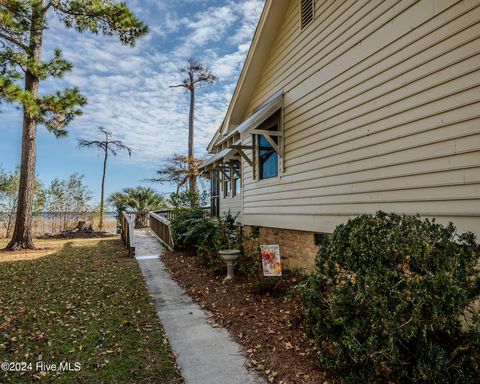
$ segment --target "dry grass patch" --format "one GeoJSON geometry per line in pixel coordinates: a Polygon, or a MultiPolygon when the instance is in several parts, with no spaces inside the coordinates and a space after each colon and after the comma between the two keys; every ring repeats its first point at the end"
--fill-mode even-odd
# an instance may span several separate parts
{"type": "Polygon", "coordinates": [[[27,250],[11,252],[4,249],[8,243],[7,240],[0,240],[0,263],[7,262],[12,262],[29,260],[33,260],[54,254],[56,252],[61,249],[65,242],[55,242],[40,240],[35,241],[36,249],[34,250],[27,250]]]}

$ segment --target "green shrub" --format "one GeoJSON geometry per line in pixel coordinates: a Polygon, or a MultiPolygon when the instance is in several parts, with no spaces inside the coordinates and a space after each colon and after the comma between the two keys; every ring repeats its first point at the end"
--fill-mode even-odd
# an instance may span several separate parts
{"type": "MultiPolygon", "coordinates": [[[[219,250],[232,249],[239,249],[243,251],[245,238],[240,224],[237,219],[230,211],[217,218],[204,217],[203,209],[197,208],[178,208],[171,220],[171,228],[173,237],[177,246],[198,256],[203,265],[217,273],[223,273],[226,267],[226,265],[219,255],[219,250]]],[[[237,269],[240,273],[249,270],[249,264],[251,260],[243,255],[238,262],[237,269]]]]}
{"type": "Polygon", "coordinates": [[[172,235],[177,246],[185,250],[191,251],[195,251],[200,245],[209,241],[213,241],[213,237],[217,228],[216,221],[204,216],[202,209],[190,209],[177,212],[171,220],[171,227],[172,235]]]}
{"type": "MultiPolygon", "coordinates": [[[[203,242],[199,245],[199,249],[197,253],[202,259],[203,263],[209,268],[216,273],[224,273],[226,268],[226,264],[219,254],[219,250],[234,249],[238,249],[243,251],[243,243],[244,239],[241,225],[237,220],[238,215],[233,215],[230,210],[229,211],[214,219],[216,222],[216,229],[211,239],[203,242]]],[[[243,258],[243,254],[237,263],[238,264],[243,258]]]]}
{"type": "Polygon", "coordinates": [[[446,227],[434,222],[413,217],[380,212],[375,215],[361,215],[336,228],[333,234],[325,239],[317,256],[315,271],[301,287],[306,316],[318,345],[320,363],[335,378],[344,383],[394,382],[399,383],[477,383],[480,376],[480,329],[478,313],[471,304],[480,295],[479,248],[472,233],[457,235],[455,227],[451,224],[446,227]]]}
{"type": "Polygon", "coordinates": [[[193,209],[198,209],[207,206],[209,198],[208,192],[205,191],[201,193],[198,193],[186,191],[181,191],[179,192],[170,194],[169,202],[173,207],[175,211],[179,211],[193,209]]]}
{"type": "Polygon", "coordinates": [[[214,239],[217,250],[236,249],[242,249],[243,245],[243,234],[241,224],[237,221],[238,215],[233,215],[230,210],[228,212],[224,213],[217,218],[218,222],[218,229],[216,235],[214,239]]]}
{"type": "Polygon", "coordinates": [[[192,193],[187,191],[183,191],[178,193],[172,193],[170,196],[170,203],[173,205],[172,216],[170,220],[172,235],[177,247],[190,252],[195,252],[199,245],[204,242],[213,239],[213,234],[216,230],[215,222],[205,216],[203,205],[205,205],[206,195],[204,194],[192,193]]]}
{"type": "Polygon", "coordinates": [[[225,268],[225,262],[218,256],[218,251],[224,249],[231,249],[242,246],[242,241],[241,228],[235,217],[229,212],[217,218],[205,217],[202,208],[178,208],[171,220],[171,228],[173,237],[177,247],[199,256],[200,262],[215,272],[222,272],[225,268]]]}

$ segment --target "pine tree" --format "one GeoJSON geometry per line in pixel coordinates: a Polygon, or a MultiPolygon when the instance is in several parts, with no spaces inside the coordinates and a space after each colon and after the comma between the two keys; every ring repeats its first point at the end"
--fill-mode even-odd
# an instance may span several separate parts
{"type": "Polygon", "coordinates": [[[91,32],[95,34],[116,35],[123,44],[133,45],[138,38],[147,32],[147,28],[129,9],[125,3],[111,0],[3,0],[0,3],[0,102],[5,102],[19,104],[23,110],[23,127],[20,183],[15,227],[13,237],[7,248],[12,250],[33,248],[32,233],[32,213],[36,160],[36,146],[37,126],[41,125],[58,137],[66,135],[68,123],[81,114],[81,107],[86,104],[86,98],[82,96],[78,88],[68,88],[46,96],[39,95],[39,87],[41,82],[49,77],[62,78],[64,74],[72,69],[72,65],[63,58],[61,50],[57,48],[49,60],[42,60],[42,54],[44,31],[48,27],[49,13],[54,13],[67,28],[72,28],[79,32],[91,32]]]}

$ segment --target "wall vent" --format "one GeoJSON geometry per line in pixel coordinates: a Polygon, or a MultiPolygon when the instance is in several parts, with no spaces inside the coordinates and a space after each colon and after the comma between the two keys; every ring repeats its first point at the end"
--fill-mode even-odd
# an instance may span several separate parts
{"type": "Polygon", "coordinates": [[[300,4],[301,6],[301,27],[302,31],[305,28],[310,24],[311,24],[314,19],[314,0],[301,0],[300,4]]]}

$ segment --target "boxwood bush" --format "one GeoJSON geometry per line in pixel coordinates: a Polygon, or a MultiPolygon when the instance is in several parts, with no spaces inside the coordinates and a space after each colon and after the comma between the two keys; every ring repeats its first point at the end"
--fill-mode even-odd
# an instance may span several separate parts
{"type": "Polygon", "coordinates": [[[453,224],[446,226],[416,217],[379,212],[375,215],[361,215],[336,228],[333,234],[325,239],[319,251],[314,272],[301,287],[305,313],[318,346],[318,354],[321,365],[330,372],[333,378],[345,383],[478,383],[480,379],[480,328],[477,308],[473,303],[480,295],[479,248],[474,235],[470,233],[458,235],[453,224]]]}

